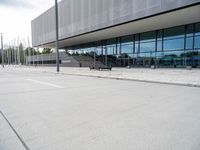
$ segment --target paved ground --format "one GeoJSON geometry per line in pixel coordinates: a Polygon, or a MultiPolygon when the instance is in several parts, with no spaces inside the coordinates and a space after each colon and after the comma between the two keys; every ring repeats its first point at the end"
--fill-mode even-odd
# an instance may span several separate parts
{"type": "MultiPolygon", "coordinates": [[[[89,68],[70,68],[65,67],[61,68],[61,73],[71,75],[76,75],[87,76],[98,77],[109,78],[127,80],[131,80],[144,81],[161,83],[174,84],[196,86],[200,87],[200,69],[186,70],[188,69],[150,69],[134,68],[130,69],[124,68],[115,68],[114,67],[112,71],[100,71],[94,70],[90,71],[89,68]]],[[[32,67],[31,70],[39,71],[55,72],[55,67],[32,67]]],[[[30,68],[26,68],[26,70],[28,69],[30,68]]]]}
{"type": "Polygon", "coordinates": [[[128,81],[74,76],[37,71],[33,71],[30,69],[20,69],[8,68],[4,70],[0,69],[0,110],[4,115],[0,114],[0,150],[22,150],[26,149],[35,150],[200,150],[200,88],[196,87],[179,86],[173,85],[128,81]],[[19,135],[17,137],[14,131],[19,135]],[[25,148],[22,143],[28,147],[25,148]]]}

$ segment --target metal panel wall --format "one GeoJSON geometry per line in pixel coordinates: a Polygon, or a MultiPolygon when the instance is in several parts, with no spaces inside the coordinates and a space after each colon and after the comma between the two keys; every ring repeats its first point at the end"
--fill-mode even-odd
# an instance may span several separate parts
{"type": "MultiPolygon", "coordinates": [[[[114,25],[148,16],[159,13],[167,11],[195,3],[200,2],[200,0],[62,0],[59,4],[59,25],[60,39],[63,39],[77,35],[93,31],[114,25]]],[[[55,37],[54,9],[54,6],[32,21],[32,45],[37,46],[52,42],[54,41],[55,37]]]]}

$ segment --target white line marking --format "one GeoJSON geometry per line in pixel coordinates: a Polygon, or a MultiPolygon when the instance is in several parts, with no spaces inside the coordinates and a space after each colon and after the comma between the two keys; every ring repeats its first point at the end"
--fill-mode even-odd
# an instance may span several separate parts
{"type": "Polygon", "coordinates": [[[45,85],[58,88],[64,88],[64,87],[54,84],[49,83],[36,80],[31,79],[27,79],[25,80],[37,83],[44,85],[45,85]]]}

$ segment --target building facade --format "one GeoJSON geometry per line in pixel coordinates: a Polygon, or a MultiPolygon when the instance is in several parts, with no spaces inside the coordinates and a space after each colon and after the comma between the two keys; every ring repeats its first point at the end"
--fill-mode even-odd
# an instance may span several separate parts
{"type": "MultiPolygon", "coordinates": [[[[128,66],[141,67],[149,67],[154,64],[158,67],[167,67],[179,68],[189,66],[200,68],[200,0],[145,0],[141,1],[133,0],[62,0],[59,4],[59,23],[60,47],[66,49],[67,54],[73,57],[83,56],[86,57],[91,57],[104,64],[115,67],[124,67],[128,66]]],[[[32,21],[32,44],[36,47],[54,47],[55,35],[54,8],[52,7],[41,15],[32,21]]]]}

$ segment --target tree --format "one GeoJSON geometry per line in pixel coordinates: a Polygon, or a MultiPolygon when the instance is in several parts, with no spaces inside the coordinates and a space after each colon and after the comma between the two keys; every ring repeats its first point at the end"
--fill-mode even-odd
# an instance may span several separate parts
{"type": "Polygon", "coordinates": [[[0,63],[2,63],[2,52],[0,52],[0,63]]]}
{"type": "Polygon", "coordinates": [[[37,51],[33,48],[31,47],[27,47],[29,48],[26,48],[25,52],[27,57],[28,56],[29,56],[30,53],[30,56],[36,55],[40,55],[42,53],[38,51],[37,51]]]}
{"type": "Polygon", "coordinates": [[[48,48],[44,48],[42,52],[42,54],[49,54],[53,52],[52,49],[48,48]]]}
{"type": "Polygon", "coordinates": [[[19,46],[20,60],[21,64],[24,64],[24,57],[23,48],[23,44],[21,42],[19,46]]]}

